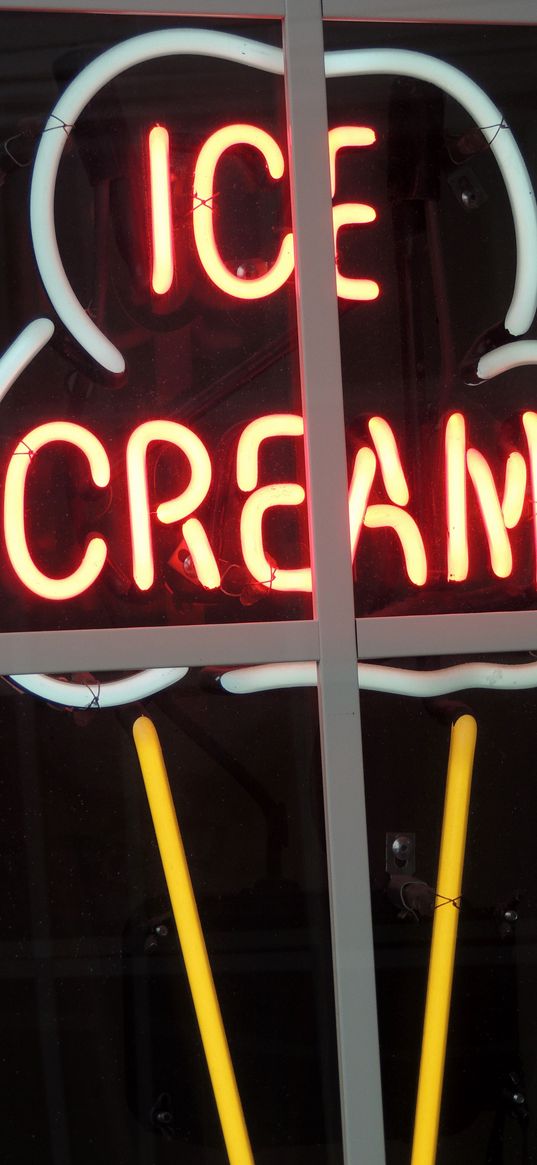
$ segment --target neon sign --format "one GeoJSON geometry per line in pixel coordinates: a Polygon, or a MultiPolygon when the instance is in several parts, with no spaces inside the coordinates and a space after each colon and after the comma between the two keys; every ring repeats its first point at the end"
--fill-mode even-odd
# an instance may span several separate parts
{"type": "MultiPolygon", "coordinates": [[[[233,423],[237,426],[236,463],[223,470],[218,439],[230,454],[230,437],[209,434],[178,407],[168,416],[162,402],[128,419],[113,439],[96,416],[89,428],[75,411],[72,422],[34,414],[22,441],[20,419],[9,437],[11,455],[5,476],[4,528],[7,557],[16,580],[43,604],[95,594],[122,542],[131,589],[150,603],[171,560],[167,538],[183,545],[189,561],[188,582],[210,604],[218,594],[236,596],[226,582],[230,562],[238,563],[258,594],[271,595],[276,618],[287,595],[309,595],[313,586],[304,537],[287,537],[289,554],[280,556],[284,530],[304,533],[307,498],[300,470],[266,472],[275,462],[262,450],[294,444],[299,459],[304,423],[292,409],[291,398],[255,400],[233,423]],[[84,497],[110,498],[106,517],[99,513],[87,529],[66,525],[55,557],[48,561],[32,512],[38,466],[57,457],[56,443],[70,446],[88,478],[84,497]],[[174,488],[156,489],[151,467],[161,444],[182,468],[174,488]],[[234,546],[227,559],[222,547],[222,527],[234,546]],[[227,476],[230,507],[221,502],[227,476]]],[[[531,536],[537,581],[537,519],[528,502],[537,487],[537,414],[523,409],[532,400],[517,401],[525,453],[509,448],[504,454],[505,477],[499,485],[493,456],[474,447],[472,408],[446,401],[435,474],[427,486],[437,496],[434,514],[415,469],[414,452],[388,400],[368,401],[367,432],[350,438],[348,503],[351,552],[359,588],[367,585],[375,546],[381,571],[387,547],[409,595],[440,583],[453,595],[484,575],[496,579],[521,578],[520,544],[531,536]]],[[[145,279],[156,317],[165,315],[173,295],[187,292],[193,269],[211,310],[239,310],[253,313],[255,304],[277,296],[294,272],[293,235],[286,210],[273,225],[274,244],[265,233],[255,263],[231,261],[223,222],[245,190],[242,156],[256,159],[251,187],[281,207],[287,182],[285,153],[275,136],[257,124],[257,113],[223,108],[222,124],[198,137],[185,162],[168,106],[161,124],[157,108],[142,129],[147,179],[145,279]],[[176,182],[180,162],[186,176],[179,203],[176,182]],[[232,167],[240,177],[228,189],[222,178],[232,167]]],[[[126,346],[105,334],[105,321],[73,289],[61,259],[55,216],[56,181],[67,141],[93,98],[129,68],[163,57],[202,55],[281,75],[284,57],[279,49],[208,30],[175,28],[139,35],[103,52],[67,84],[46,123],[39,142],[31,182],[31,237],[39,274],[58,320],[85,356],[106,373],[124,376],[126,346]]],[[[514,136],[491,99],[461,70],[422,53],[392,48],[326,53],[326,77],[400,76],[432,84],[461,106],[480,129],[505,185],[514,225],[514,286],[510,302],[503,305],[504,331],[493,334],[475,357],[475,384],[537,361],[537,342],[525,339],[537,307],[537,213],[531,180],[514,136]]],[[[343,123],[329,130],[329,154],[338,297],[359,312],[381,313],[392,292],[384,270],[377,270],[371,242],[386,229],[386,204],[360,179],[359,166],[375,163],[386,141],[385,127],[351,124],[339,113],[343,123]],[[350,272],[336,255],[347,227],[356,245],[350,272]],[[356,160],[353,187],[345,151],[356,160]]],[[[52,341],[62,343],[57,323],[41,317],[30,321],[0,360],[0,400],[52,341]]],[[[53,529],[54,516],[41,499],[40,520],[53,529]]]]}
{"type": "MultiPolygon", "coordinates": [[[[172,525],[187,546],[198,585],[208,591],[221,586],[221,571],[205,525],[195,514],[210,493],[213,469],[209,452],[199,436],[185,425],[164,419],[145,422],[132,430],[124,455],[130,519],[132,579],[139,591],[148,591],[156,581],[152,536],[154,524],[172,525]],[[189,482],[182,492],[155,505],[148,486],[147,455],[151,443],[171,445],[188,465],[189,482]]],[[[453,583],[466,581],[470,568],[467,481],[473,485],[488,545],[491,571],[498,578],[507,579],[513,572],[513,559],[508,532],[519,524],[525,503],[528,477],[526,462],[519,451],[510,452],[506,462],[504,491],[500,499],[489,463],[480,451],[468,445],[465,419],[459,411],[447,417],[444,434],[445,460],[446,580],[453,583]]],[[[62,578],[47,577],[34,563],[25,523],[27,482],[33,460],[46,445],[68,443],[81,451],[88,462],[94,487],[103,488],[110,482],[110,462],[102,443],[88,428],[65,421],[47,423],[26,434],[12,454],[7,468],[4,496],[4,528],[8,557],[15,573],[27,589],[44,600],[67,600],[82,594],[95,583],[107,562],[107,543],[100,534],[90,537],[77,570],[62,578]]],[[[407,578],[417,588],[427,583],[427,554],[424,535],[410,509],[410,493],[394,431],[383,417],[373,417],[367,422],[372,446],[361,446],[354,454],[349,490],[349,526],[353,562],[358,558],[361,530],[392,529],[397,537],[407,578]],[[381,503],[370,501],[377,476],[389,500],[381,503]]],[[[292,569],[280,568],[266,548],[264,521],[268,511],[304,505],[305,490],[297,481],[258,485],[260,454],[264,441],[303,436],[303,418],[290,413],[262,416],[246,426],[239,437],[236,458],[236,485],[243,497],[239,521],[239,536],[244,563],[253,581],[274,592],[311,592],[311,569],[306,565],[292,569]]],[[[521,419],[527,445],[530,479],[533,483],[537,464],[537,412],[525,412],[521,419]]],[[[537,580],[537,524],[534,518],[534,543],[537,580]]]]}

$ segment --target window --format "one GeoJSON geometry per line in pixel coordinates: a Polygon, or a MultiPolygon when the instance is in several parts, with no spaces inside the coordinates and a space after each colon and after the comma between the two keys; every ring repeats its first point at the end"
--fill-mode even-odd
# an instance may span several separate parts
{"type": "Polygon", "coordinates": [[[531,1160],[534,1018],[531,768],[534,663],[536,404],[535,29],[522,1],[504,24],[396,22],[349,1],[204,2],[189,14],[90,10],[0,9],[0,181],[2,496],[0,649],[5,891],[0,934],[5,1049],[5,1159],[82,1165],[93,1160],[219,1162],[445,1163],[531,1160]]]}

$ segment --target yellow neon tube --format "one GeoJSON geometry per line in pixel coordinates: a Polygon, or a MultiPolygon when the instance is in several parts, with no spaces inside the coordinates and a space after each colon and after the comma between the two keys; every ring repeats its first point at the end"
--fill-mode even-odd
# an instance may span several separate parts
{"type": "Polygon", "coordinates": [[[254,1165],[253,1157],[203,934],[159,739],[152,721],[143,715],[133,725],[133,735],[143,776],[156,835],[185,964],[230,1165],[254,1165]]]}
{"type": "Polygon", "coordinates": [[[436,1153],[456,943],[468,816],[477,727],[475,718],[464,714],[452,727],[448,766],[437,886],[436,907],[434,916],[413,1143],[411,1165],[434,1165],[436,1153]]]}

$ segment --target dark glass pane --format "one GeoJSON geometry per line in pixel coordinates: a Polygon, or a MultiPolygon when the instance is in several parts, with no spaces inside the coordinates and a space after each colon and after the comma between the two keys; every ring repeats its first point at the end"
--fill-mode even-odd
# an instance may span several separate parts
{"type": "MultiPolygon", "coordinates": [[[[378,283],[378,297],[362,301],[340,298],[340,330],[350,479],[358,449],[366,445],[378,460],[368,499],[371,507],[389,506],[367,514],[355,557],[355,602],[357,616],[532,609],[536,603],[536,556],[532,501],[535,488],[530,472],[534,440],[526,435],[521,415],[536,408],[535,370],[530,363],[481,382],[477,373],[480,354],[515,340],[536,337],[530,295],[524,300],[523,321],[516,334],[506,330],[517,265],[513,211],[495,152],[514,140],[529,174],[520,185],[533,219],[531,188],[537,180],[536,100],[537,28],[401,23],[326,22],[329,126],[367,127],[375,133],[374,143],[342,149],[337,155],[334,205],[360,202],[375,211],[374,220],[338,232],[340,272],[350,279],[367,278],[378,283]],[[479,451],[488,463],[486,508],[497,561],[492,558],[477,490],[464,462],[450,471],[450,481],[467,492],[447,514],[448,486],[445,451],[449,417],[464,417],[467,448],[479,451]],[[504,531],[501,514],[507,458],[516,451],[526,464],[527,486],[521,485],[518,513],[504,531]],[[382,475],[380,453],[368,426],[372,416],[385,420],[396,442],[405,480],[382,475]],[[460,95],[468,80],[488,99],[485,125],[463,107],[460,95]],[[360,70],[369,51],[368,75],[330,76],[332,53],[357,50],[346,71],[360,70]],[[454,528],[467,540],[468,567],[457,561],[454,528]],[[458,70],[458,80],[443,77],[440,64],[458,70]],[[424,80],[423,60],[434,60],[424,80]],[[420,54],[409,66],[408,51],[420,54]],[[425,557],[428,577],[421,576],[425,557]]],[[[533,253],[534,239],[523,227],[518,244],[518,260],[533,253]]],[[[510,182],[517,183],[513,159],[505,168],[510,182]]]]}
{"type": "Polygon", "coordinates": [[[301,436],[274,438],[261,444],[257,479],[239,485],[236,464],[239,438],[255,419],[276,414],[300,414],[300,403],[283,76],[254,66],[242,46],[248,39],[256,53],[281,60],[281,29],[277,21],[202,22],[128,15],[0,13],[0,184],[0,351],[4,352],[30,322],[41,317],[53,322],[54,334],[16,379],[2,403],[3,425],[0,478],[27,463],[25,490],[13,481],[6,491],[6,545],[1,547],[3,629],[40,629],[277,620],[311,615],[309,592],[280,590],[278,572],[308,565],[308,538],[304,503],[283,504],[254,490],[277,483],[305,482],[301,436]],[[35,177],[37,150],[56,140],[64,143],[55,186],[54,216],[60,260],[78,302],[77,312],[99,329],[98,350],[73,325],[56,271],[45,291],[40,276],[46,265],[37,254],[52,238],[51,222],[30,226],[30,188],[34,180],[36,217],[46,214],[46,182],[35,177]],[[156,58],[148,42],[137,64],[110,65],[110,80],[94,79],[80,113],[67,124],[57,100],[73,93],[86,66],[101,61],[106,50],[165,33],[156,58]],[[98,439],[111,481],[92,479],[87,453],[79,440],[39,428],[58,421],[76,424],[98,439]],[[91,537],[106,539],[106,561],[67,596],[53,581],[75,573],[91,537]],[[155,426],[137,455],[128,490],[127,443],[141,425],[158,421],[187,428],[187,433],[155,426]],[[273,289],[255,288],[274,268],[283,247],[290,257],[273,289]],[[154,155],[149,136],[157,126],[167,137],[168,158],[154,155]],[[204,38],[198,54],[179,52],[181,35],[204,38]],[[158,504],[178,497],[184,500],[160,520],[158,504]],[[24,536],[34,565],[51,583],[38,579],[25,559],[24,536]],[[270,503],[265,518],[254,510],[256,496],[270,503]],[[101,355],[103,337],[113,345],[114,356],[101,355]],[[231,42],[238,60],[223,59],[231,42]],[[147,479],[147,503],[138,491],[147,479]]]}
{"type": "MultiPolygon", "coordinates": [[[[462,690],[446,696],[424,699],[362,691],[361,703],[384,1114],[388,1165],[410,1160],[434,910],[452,910],[437,879],[451,723],[467,711],[477,719],[477,737],[463,873],[437,1157],[438,1165],[501,1163],[513,1165],[532,1160],[537,1152],[536,1132],[532,1116],[536,1102],[535,1011],[537,904],[532,864],[536,795],[533,773],[535,690],[462,690]],[[397,837],[411,844],[406,854],[392,848],[397,837]]],[[[451,658],[428,660],[387,660],[383,664],[425,671],[469,661],[451,658]]],[[[483,659],[493,673],[496,664],[533,662],[530,655],[483,659]]]]}
{"type": "Polygon", "coordinates": [[[3,881],[0,959],[4,1053],[0,1059],[0,1089],[3,1100],[3,1160],[29,1163],[35,1160],[89,1165],[97,1159],[127,1162],[223,1162],[226,1154],[157,842],[132,735],[132,725],[142,712],[153,720],[160,739],[255,1162],[341,1162],[339,1101],[316,692],[302,691],[253,695],[246,699],[213,692],[195,671],[179,684],[138,706],[76,712],[62,710],[4,685],[0,690],[0,720],[3,744],[3,881]]]}

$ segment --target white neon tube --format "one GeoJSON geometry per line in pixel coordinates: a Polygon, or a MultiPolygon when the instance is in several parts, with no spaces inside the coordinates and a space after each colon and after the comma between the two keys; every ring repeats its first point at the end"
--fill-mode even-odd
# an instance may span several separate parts
{"type": "Polygon", "coordinates": [[[495,377],[502,373],[518,367],[537,364],[537,341],[527,340],[523,340],[507,344],[487,353],[480,358],[477,367],[477,373],[480,379],[485,380],[495,377]]]}
{"type": "MultiPolygon", "coordinates": [[[[468,663],[435,670],[420,671],[361,662],[358,666],[359,687],[363,690],[421,698],[428,698],[473,689],[508,690],[512,691],[529,689],[537,687],[537,662],[528,664],[506,665],[495,663],[468,663]]],[[[220,679],[221,687],[227,692],[240,695],[297,687],[315,687],[317,683],[317,668],[314,662],[273,664],[233,669],[223,674],[220,679]]]]}
{"type": "MultiPolygon", "coordinates": [[[[367,663],[358,664],[359,687],[363,690],[420,698],[428,698],[474,689],[513,691],[537,688],[537,662],[525,664],[507,665],[496,663],[470,663],[425,671],[421,671],[367,663]]],[[[10,679],[36,696],[69,708],[113,707],[145,699],[180,681],[190,669],[183,667],[145,670],[121,680],[98,684],[76,684],[45,675],[10,675],[10,679]]],[[[315,687],[317,683],[317,664],[310,662],[271,664],[231,669],[220,677],[221,688],[230,694],[245,695],[290,688],[315,687]]]]}
{"type": "Polygon", "coordinates": [[[19,376],[50,340],[54,332],[53,322],[45,318],[38,318],[28,324],[0,358],[0,401],[4,398],[8,391],[19,376]]]}
{"type": "Polygon", "coordinates": [[[283,73],[283,56],[280,49],[229,34],[205,30],[168,28],[135,37],[116,45],[95,59],[78,74],[63,93],[51,114],[42,134],[34,165],[31,190],[30,211],[31,230],[35,256],[43,283],[51,301],[64,324],[86,352],[108,371],[118,374],[125,370],[125,362],[121,353],[104,335],[87,314],[71,287],[60,257],[55,230],[54,199],[58,168],[68,136],[81,112],[100,89],[122,72],[140,63],[161,57],[185,54],[210,56],[242,64],[273,73],[283,73]]]}
{"type": "MultiPolygon", "coordinates": [[[[64,324],[85,350],[105,368],[114,373],[122,373],[126,365],[121,354],[89,317],[74,293],[64,270],[59,253],[54,223],[54,195],[58,169],[67,137],[84,107],[101,88],[123,71],[137,64],[163,56],[186,54],[211,56],[232,61],[277,74],[283,74],[283,55],[280,49],[225,33],[191,29],[167,29],[135,37],[111,48],[87,66],[68,86],[49,117],[37,152],[32,181],[30,214],[33,245],[42,280],[52,302],[64,324]]],[[[428,81],[455,98],[469,113],[483,132],[497,161],[506,185],[514,219],[517,257],[514,294],[505,321],[506,328],[513,335],[524,334],[532,322],[537,306],[537,213],[534,194],[524,161],[510,130],[504,126],[502,115],[487,95],[465,74],[443,61],[417,52],[395,49],[339,51],[325,54],[326,77],[390,74],[410,76],[428,81]]]]}
{"type": "Polygon", "coordinates": [[[108,682],[74,683],[47,675],[35,674],[10,675],[9,678],[20,687],[49,702],[58,704],[68,708],[87,709],[93,707],[101,709],[114,707],[131,703],[144,699],[159,692],[180,681],[188,672],[188,667],[149,669],[118,680],[108,682]]]}
{"type": "Polygon", "coordinates": [[[506,186],[514,221],[517,257],[515,283],[512,300],[505,319],[506,330],[515,336],[523,335],[531,325],[537,309],[537,207],[531,181],[522,155],[510,130],[505,124],[502,114],[483,90],[464,73],[442,60],[415,51],[396,49],[355,49],[325,53],[325,70],[327,78],[388,74],[410,77],[428,82],[453,97],[470,115],[482,132],[497,162],[506,186]]]}

